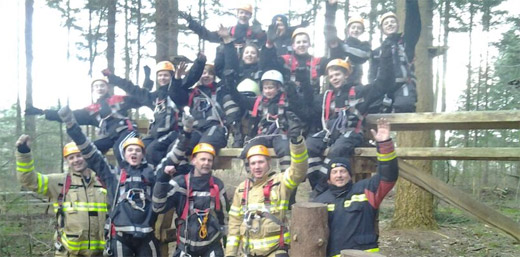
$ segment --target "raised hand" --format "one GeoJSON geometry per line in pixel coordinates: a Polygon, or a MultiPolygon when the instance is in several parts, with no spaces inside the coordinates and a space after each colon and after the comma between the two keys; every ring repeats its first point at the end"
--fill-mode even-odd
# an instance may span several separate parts
{"type": "Polygon", "coordinates": [[[191,133],[193,130],[194,121],[195,121],[193,116],[191,115],[189,106],[188,108],[186,105],[183,110],[182,118],[181,119],[183,126],[183,128],[184,132],[191,133]]]}
{"type": "Polygon", "coordinates": [[[175,79],[181,79],[184,74],[185,74],[187,67],[188,66],[186,62],[182,61],[183,62],[180,62],[176,68],[175,73],[175,79]]]}
{"type": "Polygon", "coordinates": [[[176,169],[175,166],[171,165],[167,165],[169,166],[165,166],[164,170],[163,170],[165,174],[167,174],[171,176],[172,176],[176,173],[176,169]]]}
{"type": "Polygon", "coordinates": [[[64,105],[59,111],[58,109],[58,113],[59,117],[63,120],[61,121],[66,124],[67,128],[71,128],[73,125],[77,123],[72,111],[69,107],[68,105],[64,105]]]}
{"type": "Polygon", "coordinates": [[[28,105],[25,110],[25,114],[26,116],[33,115],[43,115],[44,113],[45,112],[41,109],[35,107],[31,105],[28,105]]]}
{"type": "Polygon", "coordinates": [[[285,113],[288,121],[289,127],[288,132],[287,134],[291,141],[291,142],[295,143],[298,141],[298,137],[302,135],[303,125],[301,121],[297,115],[294,113],[289,111],[285,113]]]}
{"type": "Polygon", "coordinates": [[[105,68],[107,69],[103,69],[101,72],[103,75],[107,77],[111,75],[113,73],[109,70],[111,69],[105,68]]]}
{"type": "Polygon", "coordinates": [[[27,145],[25,146],[29,147],[31,143],[31,139],[29,135],[22,134],[18,139],[15,144],[17,148],[18,147],[22,145],[27,145]]]}
{"type": "Polygon", "coordinates": [[[371,128],[371,132],[373,137],[376,141],[377,142],[381,142],[386,141],[390,139],[390,135],[391,127],[389,122],[384,118],[381,118],[377,120],[377,131],[371,128]]]}

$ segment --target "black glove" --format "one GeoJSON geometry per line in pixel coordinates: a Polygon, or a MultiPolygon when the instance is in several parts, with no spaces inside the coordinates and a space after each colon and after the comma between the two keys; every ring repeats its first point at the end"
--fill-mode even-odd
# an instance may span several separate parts
{"type": "Polygon", "coordinates": [[[186,12],[180,11],[179,12],[179,17],[183,18],[184,19],[189,23],[191,23],[193,20],[192,16],[190,16],[192,15],[186,12]]]}
{"type": "Polygon", "coordinates": [[[254,21],[253,19],[251,30],[254,36],[255,35],[256,35],[262,32],[262,28],[260,23],[255,19],[254,21]]]}
{"type": "Polygon", "coordinates": [[[297,96],[297,92],[296,88],[297,86],[295,82],[291,81],[286,81],[288,82],[284,83],[284,91],[285,91],[288,98],[296,97],[297,96]]]}
{"type": "Polygon", "coordinates": [[[302,134],[303,125],[301,121],[295,113],[289,111],[287,112],[286,113],[286,117],[288,121],[289,127],[288,132],[287,134],[291,141],[291,143],[296,144],[301,142],[298,142],[299,138],[302,134]]]}
{"type": "Polygon", "coordinates": [[[276,24],[272,24],[270,25],[269,25],[267,33],[267,40],[270,42],[274,42],[275,39],[276,41],[277,35],[277,28],[276,24]]]}
{"type": "Polygon", "coordinates": [[[144,71],[145,77],[143,85],[143,88],[148,89],[146,90],[151,91],[153,87],[154,83],[150,78],[150,76],[151,70],[149,66],[146,65],[143,67],[144,71]]]}
{"type": "Polygon", "coordinates": [[[105,70],[104,68],[101,72],[103,75],[107,77],[111,75],[112,73],[107,67],[105,70]]]}
{"type": "Polygon", "coordinates": [[[31,105],[30,105],[26,107],[25,114],[26,116],[35,115],[43,115],[44,113],[45,112],[41,109],[35,107],[31,105]]]}

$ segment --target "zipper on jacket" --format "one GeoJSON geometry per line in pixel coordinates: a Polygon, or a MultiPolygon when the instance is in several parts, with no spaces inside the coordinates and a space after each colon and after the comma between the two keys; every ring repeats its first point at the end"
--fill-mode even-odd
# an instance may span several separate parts
{"type": "MultiPolygon", "coordinates": [[[[88,248],[90,251],[91,245],[91,225],[90,210],[87,211],[88,223],[88,248]]],[[[82,177],[82,181],[86,198],[87,206],[89,206],[88,208],[90,207],[88,194],[87,187],[90,185],[85,185],[85,180],[83,176],[82,177]]],[[[91,177],[90,180],[91,184],[94,178],[91,177]]]]}

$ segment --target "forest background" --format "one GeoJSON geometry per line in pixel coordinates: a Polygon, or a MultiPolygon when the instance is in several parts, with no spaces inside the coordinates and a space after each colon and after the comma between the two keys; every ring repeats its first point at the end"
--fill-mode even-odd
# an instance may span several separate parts
{"type": "MultiPolygon", "coordinates": [[[[177,18],[179,10],[189,12],[211,30],[216,30],[219,24],[234,25],[234,9],[236,1],[199,0],[195,1],[160,0],[96,0],[74,1],[67,0],[27,1],[0,1],[0,23],[6,37],[0,43],[0,69],[4,78],[0,100],[0,167],[2,199],[2,220],[6,225],[0,230],[0,253],[13,253],[7,243],[10,236],[28,236],[8,225],[21,213],[30,214],[33,210],[20,198],[12,198],[10,192],[19,192],[20,188],[15,179],[14,143],[19,134],[26,133],[35,137],[34,153],[36,165],[40,171],[46,173],[62,171],[61,146],[68,141],[60,124],[46,121],[40,117],[24,117],[23,112],[27,103],[42,108],[57,108],[61,105],[70,104],[72,108],[80,108],[91,103],[90,82],[92,77],[99,77],[101,69],[109,67],[117,74],[139,84],[143,81],[142,67],[147,64],[153,69],[155,62],[181,54],[193,59],[198,51],[204,51],[211,61],[217,45],[201,41],[187,29],[183,20],[177,18]]],[[[508,82],[520,78],[520,21],[518,8],[514,8],[515,0],[420,0],[423,23],[422,40],[427,42],[417,47],[418,59],[417,66],[423,82],[418,111],[459,111],[518,110],[520,106],[520,88],[508,82]],[[428,65],[421,65],[421,54],[430,56],[428,65]]],[[[491,205],[519,222],[520,166],[518,162],[496,161],[434,161],[418,165],[450,185],[454,186],[491,205]]],[[[393,227],[436,229],[446,221],[442,218],[448,212],[448,220],[467,222],[463,215],[426,193],[405,187],[398,193],[407,199],[401,208],[396,198],[397,211],[388,215],[393,227]],[[420,214],[403,219],[399,213],[408,213],[416,208],[420,214]]],[[[304,20],[310,21],[313,40],[313,53],[317,56],[326,55],[323,32],[324,0],[291,0],[285,1],[251,1],[255,8],[255,16],[266,28],[275,14],[282,13],[289,17],[291,25],[297,25],[304,20]]],[[[422,144],[451,147],[519,147],[520,130],[471,130],[467,131],[437,131],[426,135],[427,140],[410,139],[397,144],[422,144]]],[[[404,0],[341,1],[336,20],[338,31],[342,31],[349,16],[360,15],[365,18],[367,30],[364,36],[376,48],[381,40],[376,17],[389,10],[395,10],[401,16],[404,12],[404,0]]],[[[42,240],[30,233],[30,249],[42,240]]],[[[148,118],[150,111],[142,108],[135,117],[148,118]]]]}

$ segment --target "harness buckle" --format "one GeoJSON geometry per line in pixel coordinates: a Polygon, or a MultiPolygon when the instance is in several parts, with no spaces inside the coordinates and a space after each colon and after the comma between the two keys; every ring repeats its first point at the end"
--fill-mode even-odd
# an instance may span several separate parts
{"type": "Polygon", "coordinates": [[[65,249],[62,243],[58,241],[55,241],[54,246],[57,251],[61,252],[65,250],[65,249]]]}

